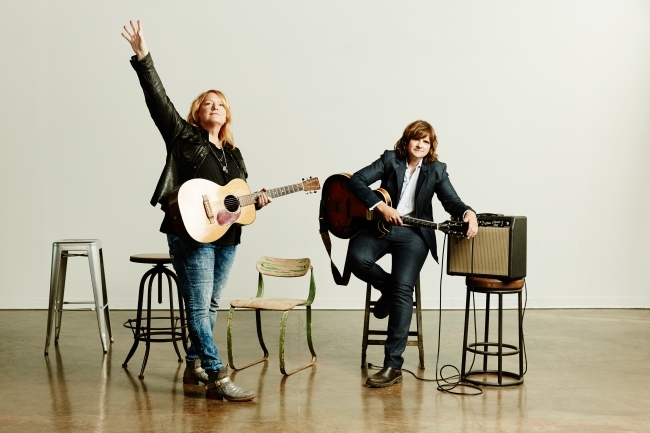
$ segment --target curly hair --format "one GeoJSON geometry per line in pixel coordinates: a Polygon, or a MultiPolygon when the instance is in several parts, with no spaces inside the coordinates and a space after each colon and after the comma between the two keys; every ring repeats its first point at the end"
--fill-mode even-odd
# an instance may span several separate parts
{"type": "Polygon", "coordinates": [[[399,159],[408,159],[408,145],[411,140],[418,140],[428,136],[431,142],[431,146],[429,151],[423,160],[423,163],[430,163],[435,162],[438,158],[436,151],[438,143],[434,128],[427,122],[422,120],[421,120],[417,120],[406,127],[401,138],[397,142],[394,148],[399,159]]]}
{"type": "Polygon", "coordinates": [[[223,101],[226,112],[226,120],[219,132],[218,137],[221,142],[223,147],[227,149],[234,149],[235,147],[231,129],[230,127],[232,120],[230,106],[224,94],[220,91],[212,89],[204,92],[197,96],[191,105],[189,113],[187,117],[187,122],[192,125],[198,128],[202,128],[199,117],[199,110],[204,100],[209,93],[213,93],[223,101]]]}

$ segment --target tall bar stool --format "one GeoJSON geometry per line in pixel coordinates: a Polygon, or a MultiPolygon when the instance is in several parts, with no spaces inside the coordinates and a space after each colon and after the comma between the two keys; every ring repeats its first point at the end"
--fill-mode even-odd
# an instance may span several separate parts
{"type": "Polygon", "coordinates": [[[522,292],[524,285],[524,279],[505,280],[474,277],[466,277],[467,294],[466,301],[463,348],[461,371],[461,380],[475,385],[501,387],[519,385],[524,382],[523,361],[523,337],[522,292]],[[486,293],[484,337],[484,341],[467,344],[470,309],[470,298],[473,293],[486,293]],[[503,343],[503,296],[507,294],[517,294],[518,300],[517,316],[518,328],[518,345],[503,343]],[[489,342],[490,308],[490,295],[498,295],[498,341],[494,342],[489,342]],[[466,364],[466,356],[468,352],[484,356],[482,369],[465,372],[466,364]],[[503,370],[503,356],[518,355],[519,367],[519,374],[503,370]],[[497,356],[497,370],[488,370],[488,356],[497,356]],[[497,375],[497,382],[476,379],[479,375],[485,379],[490,375],[497,375]],[[492,346],[497,351],[489,351],[492,346]]]}
{"type": "MultiPolygon", "coordinates": [[[[362,368],[367,368],[366,358],[368,345],[385,345],[385,339],[372,339],[368,336],[387,336],[387,330],[369,330],[370,314],[377,302],[371,300],[372,286],[367,284],[363,333],[361,365],[362,368]]],[[[418,346],[419,356],[419,368],[425,370],[424,359],[422,328],[421,300],[420,279],[418,275],[415,287],[413,305],[416,317],[417,331],[409,331],[408,336],[416,338],[407,341],[407,346],[418,346]]]]}
{"type": "Polygon", "coordinates": [[[78,311],[83,309],[77,308],[62,309],[64,305],[75,304],[93,304],[93,301],[64,302],[65,283],[68,258],[77,257],[88,257],[94,298],[94,302],[103,352],[107,354],[107,333],[112,344],[113,340],[107,296],[101,241],[96,239],[67,239],[53,242],[47,332],[44,353],[47,357],[51,339],[52,329],[54,325],[55,339],[53,344],[58,345],[63,311],[78,311]]]}
{"type": "Polygon", "coordinates": [[[122,325],[133,332],[134,342],[122,366],[125,369],[136,350],[141,340],[145,342],[146,348],[139,378],[144,379],[144,372],[148,359],[151,342],[172,342],[178,358],[178,362],[182,362],[183,360],[176,342],[181,341],[185,351],[187,351],[187,328],[183,300],[179,288],[176,274],[164,265],[171,264],[171,259],[168,253],[151,253],[149,254],[138,254],[130,257],[130,261],[136,263],[150,264],[155,266],[144,274],[140,282],[138,304],[136,318],[128,320],[122,325]],[[167,277],[169,296],[169,315],[159,316],[152,316],[151,306],[152,302],[152,291],[153,281],[157,278],[157,296],[158,304],[162,304],[162,275],[167,277]],[[174,306],[172,286],[172,279],[175,283],[177,288],[178,307],[178,316],[174,310],[174,306]],[[143,315],[144,288],[148,279],[147,304],[144,318],[143,315]],[[152,320],[169,321],[169,326],[152,327],[152,320]],[[143,321],[147,322],[143,326],[143,321]]]}

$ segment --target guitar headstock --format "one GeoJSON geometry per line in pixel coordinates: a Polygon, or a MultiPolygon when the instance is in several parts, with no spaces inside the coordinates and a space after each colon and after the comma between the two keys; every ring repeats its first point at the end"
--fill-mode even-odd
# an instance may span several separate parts
{"type": "Polygon", "coordinates": [[[449,220],[439,224],[438,229],[443,232],[451,236],[464,238],[467,234],[469,223],[465,222],[449,220]]]}
{"type": "Polygon", "coordinates": [[[302,185],[304,190],[308,193],[313,192],[315,193],[316,191],[321,189],[321,187],[318,178],[314,178],[310,177],[307,179],[303,179],[302,185]]]}

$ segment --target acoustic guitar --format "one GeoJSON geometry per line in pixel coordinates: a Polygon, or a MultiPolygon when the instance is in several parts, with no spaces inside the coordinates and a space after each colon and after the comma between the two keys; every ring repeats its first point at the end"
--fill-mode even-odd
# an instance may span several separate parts
{"type": "MultiPolygon", "coordinates": [[[[360,231],[365,231],[378,237],[384,237],[390,230],[390,226],[384,221],[380,212],[368,210],[365,206],[349,189],[350,174],[344,173],[330,176],[323,185],[323,193],[321,201],[321,215],[328,230],[337,237],[348,240],[360,231]]],[[[468,223],[457,221],[448,221],[441,223],[434,222],[407,216],[401,216],[403,223],[408,225],[438,230],[453,236],[463,237],[467,234],[468,223]]],[[[381,201],[391,206],[391,198],[387,191],[381,187],[373,191],[381,201]]]]}
{"type": "MultiPolygon", "coordinates": [[[[234,179],[224,186],[219,185],[206,179],[197,178],[188,181],[172,191],[169,197],[169,211],[177,234],[185,241],[191,243],[210,243],[222,237],[233,223],[248,225],[255,221],[256,214],[254,205],[261,192],[251,193],[247,183],[241,179],[234,179]]],[[[308,178],[299,183],[265,191],[269,197],[274,198],[302,191],[308,192],[314,192],[320,189],[320,184],[318,178],[308,178]]]]}

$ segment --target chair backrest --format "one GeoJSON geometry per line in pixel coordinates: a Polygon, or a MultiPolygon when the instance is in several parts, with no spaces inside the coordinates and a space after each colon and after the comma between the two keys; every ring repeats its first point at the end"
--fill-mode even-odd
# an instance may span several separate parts
{"type": "Polygon", "coordinates": [[[310,259],[306,258],[296,259],[286,259],[263,256],[257,262],[256,266],[259,273],[265,275],[277,277],[297,277],[304,276],[309,270],[311,266],[310,259]]]}
{"type": "Polygon", "coordinates": [[[296,259],[286,259],[263,256],[257,262],[256,267],[259,273],[257,298],[263,297],[264,293],[264,284],[263,275],[278,277],[300,277],[306,275],[310,270],[310,281],[308,298],[305,306],[310,306],[315,298],[315,293],[316,289],[313,270],[310,259],[306,258],[296,259]]]}

